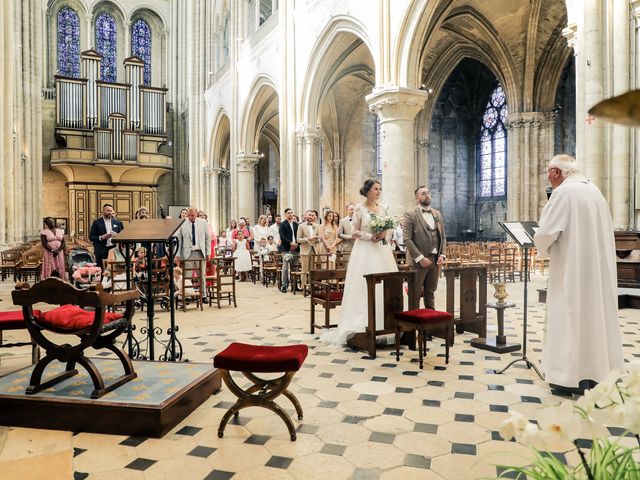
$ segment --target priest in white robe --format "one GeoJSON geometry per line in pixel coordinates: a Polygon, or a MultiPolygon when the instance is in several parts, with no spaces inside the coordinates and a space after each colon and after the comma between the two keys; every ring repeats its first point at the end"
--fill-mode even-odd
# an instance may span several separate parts
{"type": "Polygon", "coordinates": [[[617,281],[613,225],[607,202],[597,187],[578,172],[576,160],[567,155],[557,155],[548,163],[547,174],[553,192],[541,215],[539,227],[534,239],[539,258],[549,258],[547,309],[542,365],[546,380],[553,387],[575,392],[580,392],[603,380],[608,372],[613,369],[624,370],[622,345],[617,313],[617,281]]]}

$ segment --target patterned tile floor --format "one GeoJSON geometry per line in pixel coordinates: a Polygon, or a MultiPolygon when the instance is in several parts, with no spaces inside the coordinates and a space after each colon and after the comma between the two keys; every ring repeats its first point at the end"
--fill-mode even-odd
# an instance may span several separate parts
{"type": "MultiPolygon", "coordinates": [[[[223,439],[217,438],[217,423],[234,398],[226,388],[214,395],[162,439],[158,439],[0,427],[0,470],[23,478],[26,471],[38,478],[38,472],[46,472],[48,478],[105,479],[159,479],[168,478],[220,480],[227,479],[454,479],[493,478],[501,472],[500,464],[527,464],[529,451],[518,443],[502,441],[497,432],[500,422],[514,409],[535,420],[543,407],[562,400],[520,362],[503,375],[490,374],[490,370],[504,366],[515,357],[475,349],[469,345],[472,334],[457,335],[449,366],[444,363],[444,349],[439,342],[430,342],[424,370],[419,370],[416,352],[406,351],[397,364],[391,350],[382,350],[374,361],[361,352],[327,347],[308,333],[309,304],[301,295],[281,294],[274,289],[243,283],[239,284],[239,308],[208,308],[177,313],[179,332],[189,361],[210,362],[215,353],[232,341],[266,344],[307,343],[311,352],[291,387],[304,408],[304,420],[297,422],[298,440],[291,443],[285,426],[275,414],[261,408],[244,409],[238,419],[230,421],[223,439]]],[[[529,353],[534,362],[540,358],[545,306],[537,303],[536,289],[544,285],[545,278],[533,276],[529,292],[529,353]]],[[[637,326],[640,319],[640,311],[620,310],[626,359],[640,357],[637,326]]],[[[508,284],[509,298],[519,305],[507,311],[507,333],[513,341],[520,336],[522,328],[522,283],[508,284]]],[[[29,347],[0,350],[0,376],[24,366],[30,361],[29,347]]],[[[11,310],[10,283],[0,284],[0,310],[11,310]]],[[[555,454],[574,465],[578,456],[567,445],[558,445],[555,454]]],[[[5,342],[21,339],[25,335],[8,332],[5,342]]],[[[489,311],[489,324],[495,335],[495,312],[489,311]]],[[[437,295],[437,305],[444,305],[443,283],[437,295]]],[[[157,318],[161,326],[168,323],[168,315],[162,312],[157,318]]],[[[137,313],[136,322],[141,327],[144,317],[137,313]]],[[[279,403],[292,412],[286,401],[279,403]]]]}

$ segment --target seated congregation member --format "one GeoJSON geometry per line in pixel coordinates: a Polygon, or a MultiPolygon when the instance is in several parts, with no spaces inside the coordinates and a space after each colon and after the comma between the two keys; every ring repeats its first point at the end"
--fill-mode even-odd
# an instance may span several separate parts
{"type": "MultiPolygon", "coordinates": [[[[183,272],[181,268],[176,266],[173,270],[174,282],[174,296],[178,299],[182,299],[182,294],[183,272]]],[[[184,278],[184,298],[190,298],[198,296],[198,292],[194,286],[192,278],[184,278]]]]}
{"type": "Polygon", "coordinates": [[[273,252],[278,251],[278,246],[276,243],[273,235],[269,235],[267,238],[267,247],[270,252],[273,252]]]}
{"type": "Polygon", "coordinates": [[[247,279],[247,272],[252,271],[252,265],[249,241],[245,239],[243,230],[238,230],[237,237],[234,241],[233,248],[233,257],[236,258],[235,267],[236,270],[239,274],[240,281],[243,281],[247,279]]]}

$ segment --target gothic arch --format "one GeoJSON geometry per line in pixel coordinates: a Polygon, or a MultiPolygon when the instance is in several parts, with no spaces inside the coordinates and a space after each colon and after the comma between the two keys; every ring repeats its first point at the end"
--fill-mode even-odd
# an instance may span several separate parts
{"type": "Polygon", "coordinates": [[[364,68],[359,69],[367,74],[374,74],[378,71],[376,57],[371,53],[374,51],[367,31],[362,23],[350,16],[339,15],[332,18],[318,38],[309,55],[310,60],[303,83],[301,109],[298,116],[305,125],[313,126],[317,124],[319,106],[323,95],[327,90],[327,84],[337,81],[335,77],[341,64],[346,58],[363,44],[373,60],[373,73],[364,68]]]}
{"type": "Polygon", "coordinates": [[[220,108],[216,116],[216,120],[212,131],[210,156],[211,160],[210,163],[213,168],[222,168],[228,170],[230,169],[230,160],[229,156],[230,144],[230,121],[229,117],[223,108],[220,108]]]}
{"type": "Polygon", "coordinates": [[[549,41],[538,64],[535,76],[537,81],[535,86],[534,95],[534,108],[540,111],[551,111],[554,107],[556,93],[563,70],[569,58],[573,53],[572,49],[567,46],[566,40],[558,31],[549,41]]]}
{"type": "Polygon", "coordinates": [[[261,132],[269,122],[273,121],[279,112],[278,95],[275,85],[272,79],[265,75],[259,75],[253,82],[248,94],[244,109],[241,126],[239,147],[239,151],[243,151],[248,154],[252,153],[258,149],[258,143],[261,132]]]}

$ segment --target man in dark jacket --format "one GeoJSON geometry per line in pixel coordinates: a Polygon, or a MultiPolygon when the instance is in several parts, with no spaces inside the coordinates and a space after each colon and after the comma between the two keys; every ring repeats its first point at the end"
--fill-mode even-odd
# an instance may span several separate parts
{"type": "Polygon", "coordinates": [[[293,219],[294,216],[292,208],[287,208],[285,211],[285,221],[282,222],[279,227],[280,243],[278,250],[283,254],[283,262],[281,282],[281,290],[283,293],[287,291],[289,283],[289,275],[291,263],[296,261],[299,253],[299,249],[296,241],[298,225],[293,219]],[[289,258],[286,254],[290,254],[294,257],[289,258]]]}
{"type": "Polygon", "coordinates": [[[96,259],[96,264],[103,269],[103,260],[107,258],[109,250],[114,247],[113,240],[124,228],[123,224],[113,216],[114,212],[113,206],[109,204],[104,204],[103,209],[103,215],[99,218],[93,221],[90,230],[90,239],[94,246],[94,252],[96,259]]]}

